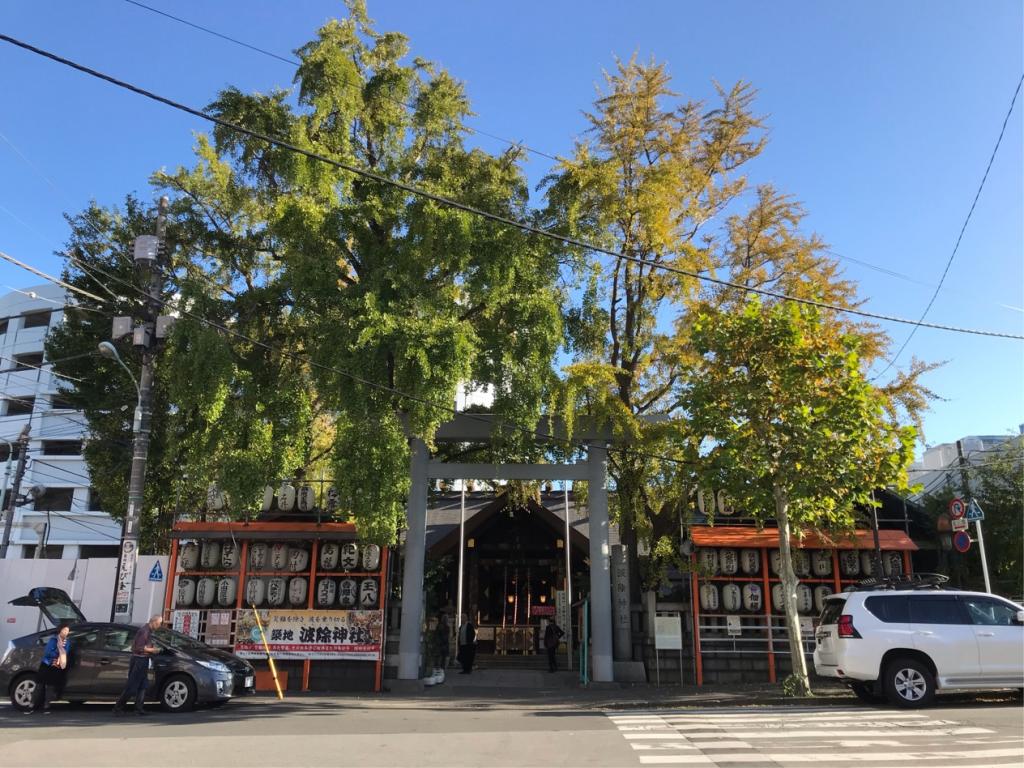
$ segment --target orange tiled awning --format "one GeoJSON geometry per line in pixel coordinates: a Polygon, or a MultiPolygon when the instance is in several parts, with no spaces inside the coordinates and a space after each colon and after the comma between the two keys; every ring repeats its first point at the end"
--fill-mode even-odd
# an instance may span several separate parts
{"type": "MultiPolygon", "coordinates": [[[[693,543],[698,547],[773,548],[778,547],[778,534],[776,529],[767,528],[760,530],[753,526],[694,526],[690,529],[693,543]]],[[[802,541],[792,537],[793,546],[808,549],[874,549],[874,537],[872,531],[859,530],[850,535],[838,535],[828,536],[811,532],[806,533],[802,541]]],[[[916,551],[918,547],[903,531],[893,530],[879,530],[880,547],[884,550],[916,551]]]]}

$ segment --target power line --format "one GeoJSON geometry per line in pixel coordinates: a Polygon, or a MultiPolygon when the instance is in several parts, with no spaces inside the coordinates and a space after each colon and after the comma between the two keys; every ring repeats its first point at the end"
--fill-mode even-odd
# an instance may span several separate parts
{"type": "Polygon", "coordinates": [[[1024,74],[1018,82],[1005,117],[998,137],[971,205],[958,236],[953,250],[947,262],[937,285],[918,322],[914,326],[903,343],[884,369],[871,380],[875,380],[880,377],[891,368],[913,338],[918,328],[925,324],[923,322],[934,303],[941,289],[958,250],[967,227],[970,221],[987,179],[1005,132],[1009,120],[1024,82],[1024,74]]]}
{"type": "Polygon", "coordinates": [[[105,303],[103,299],[86,291],[47,274],[10,256],[2,251],[0,251],[0,257],[9,262],[70,291],[83,295],[101,304],[105,303]]]}
{"type": "Polygon", "coordinates": [[[741,284],[619,252],[474,207],[458,201],[319,154],[290,143],[244,127],[144,89],[1,33],[1,40],[86,74],[198,118],[250,137],[345,171],[467,213],[569,246],[605,255],[746,293],[750,293],[871,319],[974,335],[1024,340],[1024,335],[959,327],[926,322],[836,305],[812,299],[791,296],[780,292],[741,284]]]}
{"type": "MultiPolygon", "coordinates": [[[[125,0],[125,2],[226,41],[287,64],[298,67],[302,64],[299,60],[283,56],[175,15],[163,11],[135,0],[125,0]]],[[[460,125],[461,129],[474,134],[490,138],[556,162],[560,159],[556,156],[529,146],[521,142],[509,139],[466,125],[460,125]]],[[[411,111],[415,111],[415,105],[384,94],[383,98],[411,111]]],[[[360,84],[354,83],[347,78],[341,76],[340,81],[344,86],[362,91],[360,84]]]]}

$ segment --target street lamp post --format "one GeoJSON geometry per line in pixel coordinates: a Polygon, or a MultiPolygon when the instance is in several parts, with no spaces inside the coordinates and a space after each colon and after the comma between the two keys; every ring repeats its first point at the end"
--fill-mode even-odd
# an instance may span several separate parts
{"type": "Polygon", "coordinates": [[[137,391],[137,401],[133,421],[133,453],[129,484],[127,509],[122,528],[119,564],[115,579],[111,611],[111,621],[122,619],[130,623],[132,614],[135,574],[138,553],[139,525],[144,495],[145,476],[149,445],[151,392],[153,378],[151,365],[143,364],[140,379],[136,379],[112,343],[104,341],[99,344],[98,349],[101,355],[115,361],[127,372],[137,391]]]}

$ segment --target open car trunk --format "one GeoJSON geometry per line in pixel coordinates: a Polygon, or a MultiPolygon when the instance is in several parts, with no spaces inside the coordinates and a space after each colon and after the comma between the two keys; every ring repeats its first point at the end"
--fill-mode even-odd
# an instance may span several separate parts
{"type": "Polygon", "coordinates": [[[73,602],[68,594],[59,588],[43,587],[37,587],[30,590],[28,594],[10,601],[13,606],[37,607],[46,618],[56,627],[62,622],[73,624],[87,621],[86,617],[73,602]]]}

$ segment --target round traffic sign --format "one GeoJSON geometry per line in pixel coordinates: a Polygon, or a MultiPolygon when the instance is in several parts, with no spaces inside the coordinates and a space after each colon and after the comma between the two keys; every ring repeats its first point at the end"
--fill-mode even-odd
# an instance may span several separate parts
{"type": "Polygon", "coordinates": [[[953,547],[959,552],[963,553],[969,550],[971,543],[971,539],[969,535],[966,531],[959,531],[953,535],[953,547]]]}
{"type": "Polygon", "coordinates": [[[962,518],[966,512],[966,505],[961,498],[954,498],[949,503],[949,514],[954,519],[962,518]]]}

